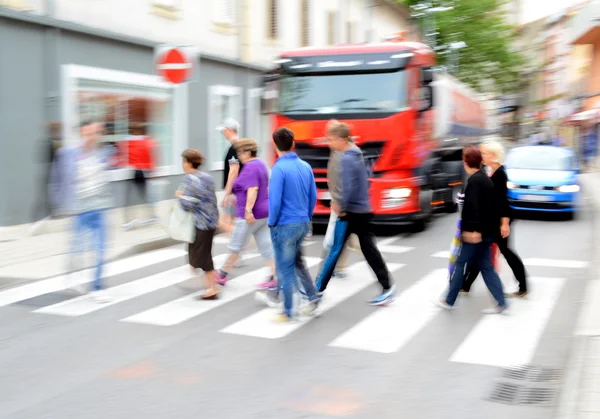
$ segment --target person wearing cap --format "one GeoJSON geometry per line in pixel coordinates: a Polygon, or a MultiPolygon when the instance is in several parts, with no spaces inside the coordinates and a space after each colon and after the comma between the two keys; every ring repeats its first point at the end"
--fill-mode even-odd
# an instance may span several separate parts
{"type": "Polygon", "coordinates": [[[220,285],[225,285],[229,279],[230,273],[239,257],[240,253],[252,235],[260,252],[270,268],[271,274],[265,283],[260,285],[261,288],[276,288],[277,284],[274,277],[275,271],[275,266],[269,228],[267,224],[267,220],[269,213],[269,176],[266,164],[257,158],[258,150],[256,141],[249,139],[242,139],[234,143],[238,158],[245,166],[244,171],[238,175],[232,186],[232,190],[236,198],[236,218],[231,240],[229,244],[230,255],[223,266],[217,273],[217,280],[220,285]]]}
{"type": "Polygon", "coordinates": [[[229,222],[233,222],[236,210],[235,203],[235,197],[232,192],[233,184],[237,178],[243,167],[236,154],[235,145],[239,140],[239,135],[240,125],[235,119],[227,118],[217,128],[230,144],[230,146],[225,157],[224,163],[223,180],[223,186],[225,193],[222,205],[229,222]]]}

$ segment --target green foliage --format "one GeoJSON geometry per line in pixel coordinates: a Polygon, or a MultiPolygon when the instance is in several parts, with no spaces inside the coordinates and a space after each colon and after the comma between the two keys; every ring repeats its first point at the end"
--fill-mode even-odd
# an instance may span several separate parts
{"type": "MultiPolygon", "coordinates": [[[[523,81],[520,74],[524,61],[523,56],[513,47],[516,36],[516,29],[508,24],[502,9],[505,0],[462,0],[446,1],[434,0],[430,2],[434,7],[452,5],[455,9],[434,14],[437,34],[436,45],[442,45],[462,41],[468,45],[459,51],[459,70],[455,76],[479,91],[490,81],[494,82],[493,90],[508,93],[515,92],[522,88],[523,81]]],[[[438,64],[447,66],[453,62],[449,55],[438,51],[438,64]]],[[[418,5],[422,0],[398,0],[398,2],[406,6],[418,5]]],[[[424,22],[423,17],[418,19],[422,29],[424,22]]]]}

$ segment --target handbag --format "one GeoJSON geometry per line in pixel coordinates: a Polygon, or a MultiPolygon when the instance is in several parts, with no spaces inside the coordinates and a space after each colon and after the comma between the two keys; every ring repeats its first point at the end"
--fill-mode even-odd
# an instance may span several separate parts
{"type": "MultiPolygon", "coordinates": [[[[196,233],[194,216],[192,212],[184,210],[182,206],[178,200],[176,200],[172,208],[168,225],[168,233],[171,238],[175,240],[190,243],[194,243],[196,233]]],[[[196,199],[191,197],[182,197],[179,199],[183,199],[193,202],[200,202],[196,199]]]]}
{"type": "Polygon", "coordinates": [[[451,241],[449,257],[449,267],[448,265],[449,278],[451,278],[454,271],[456,262],[461,251],[462,246],[461,227],[461,220],[459,220],[457,224],[457,228],[453,237],[451,241]]]}

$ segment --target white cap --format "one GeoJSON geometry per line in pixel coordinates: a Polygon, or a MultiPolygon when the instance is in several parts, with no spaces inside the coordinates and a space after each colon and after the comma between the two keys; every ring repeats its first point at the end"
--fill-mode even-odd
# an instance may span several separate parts
{"type": "Polygon", "coordinates": [[[236,132],[236,133],[240,131],[240,124],[235,120],[231,118],[226,118],[228,119],[223,120],[219,126],[216,129],[221,132],[226,129],[230,129],[236,132]]]}

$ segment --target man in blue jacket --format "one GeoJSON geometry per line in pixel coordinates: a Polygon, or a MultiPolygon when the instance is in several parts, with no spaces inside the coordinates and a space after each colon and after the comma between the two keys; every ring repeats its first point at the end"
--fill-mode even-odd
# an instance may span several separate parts
{"type": "Polygon", "coordinates": [[[345,244],[352,233],[356,234],[359,240],[361,250],[367,262],[375,274],[382,287],[382,293],[368,302],[372,305],[387,305],[395,299],[395,286],[392,284],[388,268],[376,245],[375,237],[370,226],[370,221],[372,214],[369,198],[368,170],[361,150],[353,145],[350,139],[350,129],[344,122],[330,125],[328,135],[331,149],[343,153],[341,160],[342,196],[341,203],[334,202],[331,207],[339,216],[335,226],[334,243],[320,273],[317,278],[317,288],[319,292],[323,292],[331,278],[345,244]]]}
{"type": "Polygon", "coordinates": [[[71,269],[73,269],[73,258],[84,251],[84,235],[86,231],[91,231],[97,258],[96,270],[92,288],[92,296],[99,302],[106,302],[110,299],[103,293],[102,270],[104,263],[104,258],[106,235],[106,227],[105,210],[109,209],[113,204],[107,171],[109,164],[107,153],[98,148],[98,141],[103,134],[104,128],[103,124],[87,121],[80,125],[81,144],[61,148],[52,167],[50,185],[51,200],[58,210],[64,215],[71,215],[75,217],[74,234],[72,241],[71,269]]]}
{"type": "Polygon", "coordinates": [[[310,224],[316,203],[317,196],[315,180],[311,167],[293,152],[294,140],[294,134],[288,128],[280,128],[273,135],[276,151],[279,157],[272,169],[269,187],[269,213],[268,224],[271,230],[271,236],[274,253],[279,285],[283,292],[284,302],[284,312],[279,315],[276,320],[280,322],[288,322],[292,319],[294,289],[299,277],[309,301],[307,311],[311,315],[317,308],[321,298],[317,292],[302,258],[302,243],[310,228],[310,224]]]}

